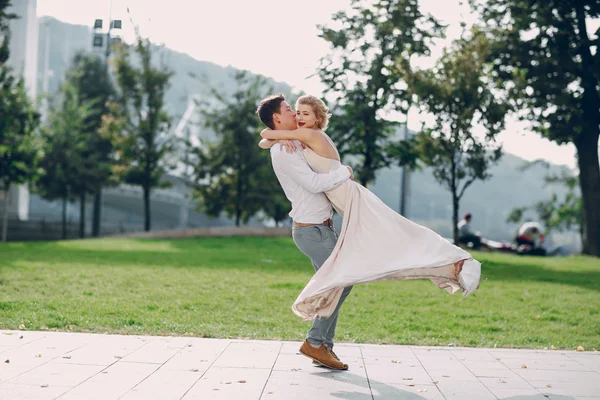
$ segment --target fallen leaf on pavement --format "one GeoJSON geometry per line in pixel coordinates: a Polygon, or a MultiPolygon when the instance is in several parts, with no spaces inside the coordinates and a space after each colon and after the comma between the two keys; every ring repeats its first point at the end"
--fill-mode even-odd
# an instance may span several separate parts
{"type": "Polygon", "coordinates": [[[11,360],[7,359],[3,362],[6,363],[7,363],[7,364],[11,362],[9,361],[11,360]]]}
{"type": "Polygon", "coordinates": [[[191,369],[191,372],[197,372],[200,370],[196,369],[191,369]]]}
{"type": "Polygon", "coordinates": [[[521,368],[526,369],[527,367],[524,363],[523,365],[522,363],[521,368]]]}
{"type": "Polygon", "coordinates": [[[48,384],[44,384],[39,387],[46,388],[50,386],[48,384]]]}
{"type": "Polygon", "coordinates": [[[398,363],[398,361],[396,360],[391,360],[392,363],[398,363]]]}
{"type": "Polygon", "coordinates": [[[245,380],[241,380],[239,381],[237,382],[239,383],[243,383],[241,384],[248,382],[245,380]]]}
{"type": "Polygon", "coordinates": [[[553,386],[550,384],[545,385],[549,388],[550,388],[553,386]]]}

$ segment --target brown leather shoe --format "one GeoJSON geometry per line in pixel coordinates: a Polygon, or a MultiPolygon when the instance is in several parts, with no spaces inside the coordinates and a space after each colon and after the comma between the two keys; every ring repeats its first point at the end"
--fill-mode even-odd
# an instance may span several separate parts
{"type": "Polygon", "coordinates": [[[318,348],[315,348],[311,346],[309,342],[305,340],[300,349],[300,353],[312,359],[317,362],[321,365],[331,369],[338,370],[348,370],[348,365],[338,360],[333,356],[331,351],[323,344],[318,348]]]}
{"type": "MultiPolygon", "coordinates": [[[[334,351],[330,348],[328,348],[333,357],[337,360],[340,361],[340,359],[334,351]]],[[[323,366],[320,363],[314,360],[313,359],[312,364],[313,364],[317,366],[323,366]]]]}

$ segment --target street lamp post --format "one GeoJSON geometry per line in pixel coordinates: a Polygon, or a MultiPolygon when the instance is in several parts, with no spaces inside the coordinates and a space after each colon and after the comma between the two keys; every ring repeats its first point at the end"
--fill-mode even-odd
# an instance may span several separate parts
{"type": "MultiPolygon", "coordinates": [[[[105,45],[104,55],[107,70],[110,75],[109,59],[111,52],[112,42],[119,40],[119,36],[112,38],[110,33],[114,29],[122,29],[122,20],[112,20],[112,0],[111,0],[109,10],[108,27],[106,35],[102,34],[103,24],[103,19],[95,19],[94,24],[94,32],[92,42],[92,46],[93,50],[98,49],[102,50],[105,45]]],[[[92,227],[92,236],[97,238],[100,234],[102,198],[102,188],[99,188],[94,196],[93,220],[92,227]]]]}

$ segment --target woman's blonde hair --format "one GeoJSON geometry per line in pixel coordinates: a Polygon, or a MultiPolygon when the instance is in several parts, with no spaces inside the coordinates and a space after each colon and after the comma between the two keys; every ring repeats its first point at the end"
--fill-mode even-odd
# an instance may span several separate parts
{"type": "Polygon", "coordinates": [[[325,130],[328,126],[331,115],[328,113],[329,109],[321,99],[315,96],[311,95],[306,95],[299,97],[296,103],[296,110],[299,105],[306,105],[311,106],[315,115],[317,119],[316,127],[321,130],[325,130]]]}

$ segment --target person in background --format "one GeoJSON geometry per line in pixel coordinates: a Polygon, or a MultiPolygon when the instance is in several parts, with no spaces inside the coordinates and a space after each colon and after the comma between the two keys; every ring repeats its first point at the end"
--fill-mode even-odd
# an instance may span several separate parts
{"type": "Polygon", "coordinates": [[[457,225],[459,233],[459,244],[463,244],[467,245],[472,242],[472,248],[477,249],[481,247],[481,238],[471,230],[470,223],[472,219],[472,213],[466,213],[461,221],[457,225]]]}
{"type": "Polygon", "coordinates": [[[518,247],[518,252],[522,254],[543,255],[547,252],[542,247],[545,238],[542,227],[538,222],[532,221],[527,221],[521,225],[518,231],[518,234],[515,241],[518,247]]]}

